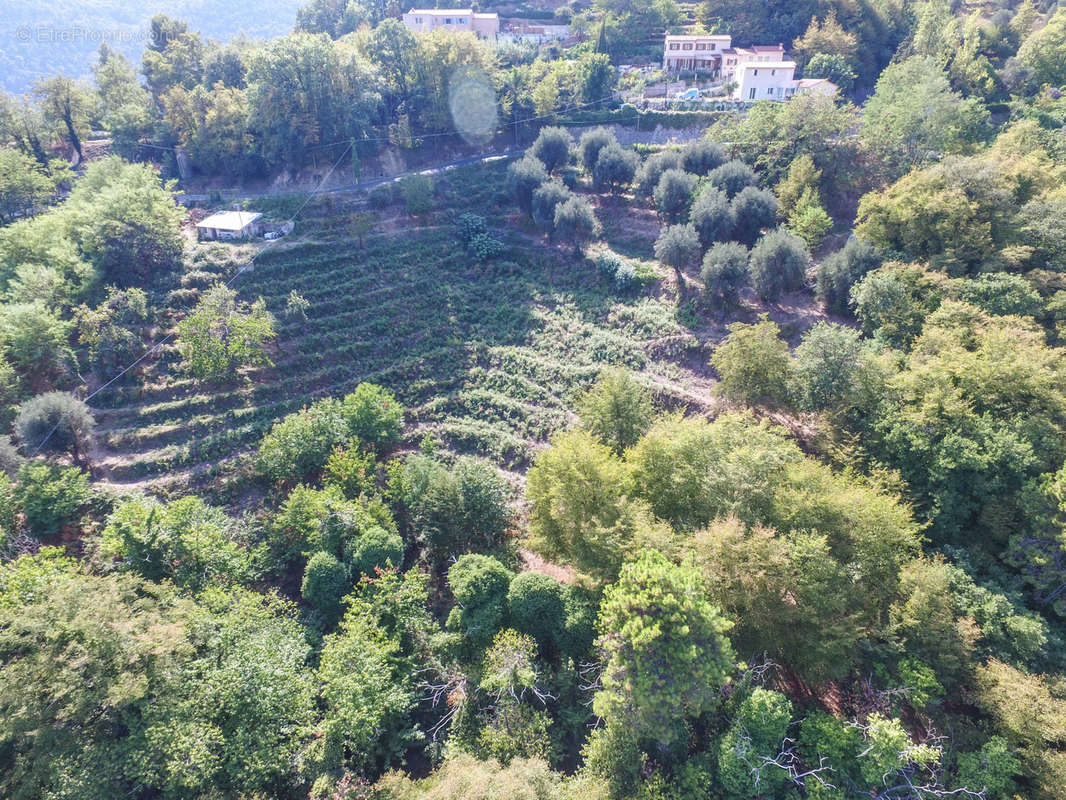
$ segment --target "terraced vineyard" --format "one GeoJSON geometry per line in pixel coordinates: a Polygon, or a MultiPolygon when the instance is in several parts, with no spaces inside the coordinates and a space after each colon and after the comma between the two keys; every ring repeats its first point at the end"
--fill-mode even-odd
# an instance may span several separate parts
{"type": "MultiPolygon", "coordinates": [[[[215,390],[192,382],[176,372],[176,353],[169,351],[152,367],[143,386],[100,394],[97,410],[105,443],[99,460],[111,482],[153,481],[157,488],[180,491],[192,484],[237,491],[246,483],[245,455],[277,419],[318,397],[344,394],[366,379],[391,387],[412,411],[416,439],[429,432],[451,451],[481,453],[508,469],[522,469],[537,445],[569,421],[573,396],[592,381],[603,364],[624,364],[645,374],[666,405],[709,403],[705,346],[678,321],[672,297],[657,298],[655,287],[620,296],[590,265],[543,244],[498,214],[489,217],[509,251],[491,265],[475,266],[454,238],[450,221],[457,199],[451,198],[449,216],[418,227],[392,227],[382,211],[378,233],[367,236],[364,247],[344,235],[348,212],[323,206],[313,224],[304,226],[301,237],[263,255],[237,285],[245,299],[262,296],[279,321],[275,366],[248,374],[244,383],[215,390]],[[287,321],[282,314],[289,293],[294,290],[311,302],[306,322],[287,321]]],[[[503,168],[453,175],[450,186],[467,208],[491,209],[503,168]]]]}

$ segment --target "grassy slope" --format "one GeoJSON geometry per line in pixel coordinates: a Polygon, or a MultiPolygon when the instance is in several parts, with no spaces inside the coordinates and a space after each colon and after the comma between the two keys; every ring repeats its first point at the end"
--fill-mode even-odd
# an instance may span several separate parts
{"type": "MultiPolygon", "coordinates": [[[[508,210],[501,196],[503,165],[456,170],[438,182],[441,207],[449,210],[417,225],[394,210],[383,212],[363,248],[344,234],[349,210],[323,205],[313,210],[297,238],[263,256],[239,284],[243,298],[262,296],[280,321],[275,367],[249,374],[245,383],[217,389],[201,387],[173,372],[175,354],[170,352],[147,373],[144,383],[102,396],[98,413],[105,442],[102,465],[111,481],[123,483],[151,480],[157,487],[180,491],[190,483],[229,487],[228,500],[248,488],[240,470],[246,454],[275,420],[320,396],[342,395],[364,379],[390,386],[410,409],[417,437],[429,431],[451,451],[481,453],[508,469],[522,470],[536,446],[570,422],[574,394],[591,383],[602,364],[624,364],[643,373],[666,406],[700,407],[711,402],[706,364],[709,338],[720,336],[720,326],[696,334],[682,324],[671,295],[661,296],[658,283],[627,295],[619,295],[592,266],[548,245],[501,211],[508,210]],[[490,266],[474,266],[453,238],[450,221],[464,209],[488,214],[493,228],[508,242],[508,254],[490,266]],[[294,290],[312,302],[306,324],[283,320],[286,296],[294,290]]],[[[599,209],[611,244],[622,253],[644,253],[651,247],[634,210],[616,204],[599,209]]]]}

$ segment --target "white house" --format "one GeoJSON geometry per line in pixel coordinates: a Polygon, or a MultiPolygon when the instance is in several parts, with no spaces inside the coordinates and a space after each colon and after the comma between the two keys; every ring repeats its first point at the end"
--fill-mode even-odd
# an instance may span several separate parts
{"type": "Polygon", "coordinates": [[[731,47],[731,35],[707,35],[701,34],[687,35],[667,35],[665,40],[663,68],[670,73],[686,70],[705,70],[716,72],[722,68],[722,54],[731,47]]]}
{"type": "Polygon", "coordinates": [[[754,62],[738,66],[737,79],[738,84],[734,97],[744,101],[772,100],[782,101],[788,98],[795,90],[794,74],[796,69],[796,63],[791,61],[778,61],[774,62],[754,62]],[[792,90],[786,94],[786,90],[792,90]]]}
{"type": "Polygon", "coordinates": [[[246,238],[259,235],[261,227],[259,221],[263,214],[257,212],[237,211],[226,211],[209,216],[196,225],[198,238],[210,240],[226,240],[246,238]]]}
{"type": "Polygon", "coordinates": [[[739,80],[740,70],[745,64],[782,62],[786,60],[786,53],[783,44],[773,45],[756,45],[749,48],[729,48],[723,52],[721,76],[725,81],[739,80]]]}
{"type": "Polygon", "coordinates": [[[500,29],[499,17],[498,13],[477,13],[470,9],[412,9],[404,14],[402,20],[405,26],[414,31],[425,32],[440,29],[456,32],[470,31],[482,39],[495,39],[500,29]]]}
{"type": "Polygon", "coordinates": [[[839,92],[839,87],[827,78],[806,78],[795,81],[795,85],[794,94],[811,94],[832,97],[836,96],[839,92]]]}

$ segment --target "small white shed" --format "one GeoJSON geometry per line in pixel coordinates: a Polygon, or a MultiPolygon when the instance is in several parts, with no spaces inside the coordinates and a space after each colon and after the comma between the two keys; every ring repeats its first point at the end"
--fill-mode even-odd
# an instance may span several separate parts
{"type": "Polygon", "coordinates": [[[257,212],[239,211],[227,211],[211,215],[196,225],[198,237],[202,240],[227,240],[247,238],[257,236],[261,228],[259,221],[263,214],[257,212]]]}

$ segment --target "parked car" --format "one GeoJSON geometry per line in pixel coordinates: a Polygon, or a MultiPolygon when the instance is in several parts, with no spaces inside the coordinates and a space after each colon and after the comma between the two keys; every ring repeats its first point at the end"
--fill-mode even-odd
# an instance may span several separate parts
{"type": "Polygon", "coordinates": [[[284,233],[280,231],[272,231],[265,233],[263,238],[267,241],[281,239],[284,235],[284,233]]]}
{"type": "Polygon", "coordinates": [[[701,96],[699,88],[690,88],[675,94],[675,99],[685,101],[691,101],[700,99],[701,96]]]}

